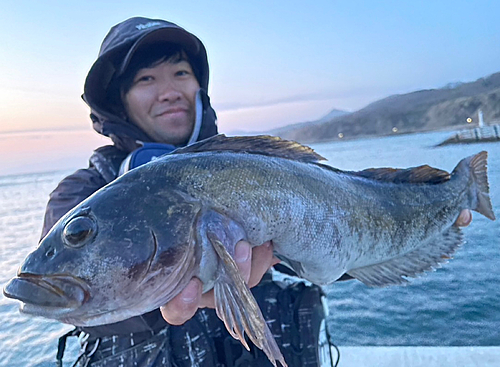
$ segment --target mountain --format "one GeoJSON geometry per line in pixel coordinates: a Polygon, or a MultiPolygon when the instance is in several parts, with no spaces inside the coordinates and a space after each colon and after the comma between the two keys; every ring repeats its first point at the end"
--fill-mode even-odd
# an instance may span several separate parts
{"type": "Polygon", "coordinates": [[[277,136],[281,136],[281,134],[286,134],[291,131],[298,129],[309,128],[309,127],[331,121],[332,119],[350,114],[351,113],[343,110],[333,109],[329,113],[318,120],[299,123],[288,125],[265,132],[268,134],[277,136]]]}
{"type": "Polygon", "coordinates": [[[485,122],[500,119],[500,73],[495,73],[485,78],[481,78],[473,82],[465,83],[450,83],[442,88],[416,91],[411,93],[391,96],[375,102],[356,112],[329,116],[312,123],[307,123],[290,125],[280,129],[273,130],[272,133],[286,139],[294,140],[305,143],[375,136],[428,131],[456,128],[465,128],[472,125],[477,126],[478,110],[482,110],[485,122]],[[467,124],[467,118],[472,118],[473,124],[467,124]]]}
{"type": "Polygon", "coordinates": [[[315,122],[325,122],[329,121],[334,118],[341,116],[344,116],[351,113],[343,110],[333,109],[328,114],[324,116],[320,119],[315,122]]]}

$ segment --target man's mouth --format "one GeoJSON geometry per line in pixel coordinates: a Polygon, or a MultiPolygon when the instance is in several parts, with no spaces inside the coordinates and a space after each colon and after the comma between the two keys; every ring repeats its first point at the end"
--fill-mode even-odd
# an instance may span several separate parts
{"type": "Polygon", "coordinates": [[[163,110],[162,110],[158,113],[157,114],[158,117],[161,116],[179,114],[185,114],[189,111],[186,108],[178,107],[174,108],[171,108],[163,110]]]}

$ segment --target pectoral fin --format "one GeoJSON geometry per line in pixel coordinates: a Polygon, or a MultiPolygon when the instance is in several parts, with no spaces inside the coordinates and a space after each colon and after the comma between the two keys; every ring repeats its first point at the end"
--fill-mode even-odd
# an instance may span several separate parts
{"type": "Polygon", "coordinates": [[[217,314],[223,321],[228,331],[235,339],[240,340],[247,350],[250,350],[244,336],[245,332],[253,343],[265,353],[273,365],[277,366],[276,360],[280,362],[282,366],[288,367],[271,332],[265,321],[257,303],[240,274],[236,264],[220,240],[213,235],[208,234],[208,237],[220,259],[218,271],[219,275],[214,287],[216,310],[217,314]]]}

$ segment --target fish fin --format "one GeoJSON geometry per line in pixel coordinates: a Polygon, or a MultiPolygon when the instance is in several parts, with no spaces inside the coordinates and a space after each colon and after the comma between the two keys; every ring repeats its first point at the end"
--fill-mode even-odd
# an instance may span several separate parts
{"type": "Polygon", "coordinates": [[[278,360],[282,366],[287,367],[285,360],[265,320],[255,299],[245,283],[239,272],[237,265],[224,246],[215,236],[208,234],[208,237],[220,259],[219,266],[219,275],[214,287],[216,310],[218,316],[224,323],[227,329],[232,336],[243,344],[248,351],[249,348],[244,336],[246,332],[249,338],[259,349],[263,350],[273,365],[276,367],[278,360]]]}
{"type": "Polygon", "coordinates": [[[257,136],[248,136],[226,137],[223,133],[182,148],[176,150],[171,154],[193,153],[209,151],[228,151],[263,155],[283,158],[312,163],[320,161],[325,159],[311,148],[300,144],[294,141],[289,141],[276,137],[263,135],[257,136]]]}
{"type": "Polygon", "coordinates": [[[348,271],[347,274],[361,281],[366,285],[376,287],[383,287],[391,285],[406,284],[409,282],[407,278],[416,278],[420,273],[440,267],[442,263],[446,263],[451,257],[456,250],[463,242],[463,238],[462,231],[457,226],[452,226],[447,231],[427,242],[422,246],[414,250],[399,257],[391,259],[387,261],[373,265],[358,268],[348,271]]]}
{"type": "Polygon", "coordinates": [[[372,168],[356,172],[349,172],[350,174],[374,180],[397,183],[412,183],[416,184],[420,183],[425,184],[439,184],[448,181],[450,178],[450,173],[446,172],[446,171],[434,168],[427,165],[420,166],[406,169],[382,168],[372,168]]]}
{"type": "Polygon", "coordinates": [[[346,273],[344,273],[341,277],[336,280],[336,282],[342,281],[346,281],[350,280],[355,279],[355,278],[351,276],[346,273]]]}
{"type": "Polygon", "coordinates": [[[472,187],[476,192],[476,205],[471,209],[478,212],[491,220],[495,220],[495,215],[492,206],[489,194],[489,186],[487,172],[487,160],[488,154],[485,150],[475,155],[464,159],[458,163],[452,174],[456,174],[465,170],[471,173],[474,184],[472,187]]]}

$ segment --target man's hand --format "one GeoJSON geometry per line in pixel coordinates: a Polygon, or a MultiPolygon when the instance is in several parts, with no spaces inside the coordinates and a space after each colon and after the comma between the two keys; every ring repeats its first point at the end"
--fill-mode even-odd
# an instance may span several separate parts
{"type": "MultiPolygon", "coordinates": [[[[184,290],[165,305],[161,307],[161,312],[163,317],[169,324],[176,325],[180,325],[192,318],[198,309],[206,307],[215,308],[214,295],[213,289],[202,295],[202,282],[197,278],[192,278],[184,290]]],[[[244,241],[239,241],[236,246],[234,258],[238,266],[242,276],[250,288],[258,284],[267,270],[273,265],[280,261],[273,256],[273,250],[271,242],[267,242],[260,246],[252,248],[248,242],[244,241]]]]}

